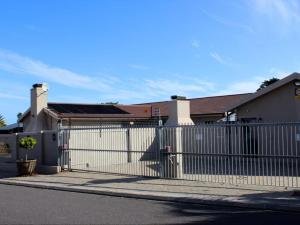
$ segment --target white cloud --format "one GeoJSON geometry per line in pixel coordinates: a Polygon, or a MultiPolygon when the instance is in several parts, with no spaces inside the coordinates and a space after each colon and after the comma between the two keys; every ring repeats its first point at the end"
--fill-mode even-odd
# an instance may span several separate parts
{"type": "Polygon", "coordinates": [[[257,12],[263,15],[267,16],[271,19],[281,20],[282,21],[286,23],[300,22],[300,15],[299,4],[297,1],[293,0],[253,0],[252,2],[254,7],[256,11],[257,12]]]}
{"type": "Polygon", "coordinates": [[[0,69],[6,71],[23,75],[31,75],[42,78],[43,80],[53,82],[67,86],[72,87],[89,89],[94,90],[106,90],[110,88],[111,82],[106,82],[105,79],[102,80],[95,77],[79,74],[66,69],[52,66],[46,64],[40,61],[36,60],[11,52],[0,49],[0,69]]]}
{"type": "Polygon", "coordinates": [[[197,40],[193,40],[191,44],[192,44],[192,47],[196,48],[200,48],[200,44],[197,40]]]}

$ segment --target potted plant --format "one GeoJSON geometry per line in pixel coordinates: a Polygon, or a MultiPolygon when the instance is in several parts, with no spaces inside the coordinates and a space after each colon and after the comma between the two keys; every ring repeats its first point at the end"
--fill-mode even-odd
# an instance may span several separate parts
{"type": "Polygon", "coordinates": [[[31,175],[34,173],[36,166],[36,159],[28,159],[27,155],[28,151],[29,150],[33,150],[36,144],[37,144],[37,140],[31,136],[26,136],[28,137],[24,137],[19,140],[19,147],[24,149],[26,150],[25,157],[25,161],[24,159],[18,160],[17,161],[18,174],[21,176],[27,175],[31,175]]]}

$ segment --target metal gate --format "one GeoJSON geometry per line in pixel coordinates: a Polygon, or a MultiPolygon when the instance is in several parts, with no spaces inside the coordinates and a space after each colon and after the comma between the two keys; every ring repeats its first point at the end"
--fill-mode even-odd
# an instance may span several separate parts
{"type": "Polygon", "coordinates": [[[160,177],[159,158],[159,145],[157,132],[158,131],[157,127],[150,126],[148,127],[115,127],[93,128],[82,128],[60,129],[60,163],[63,168],[73,170],[93,171],[141,176],[160,177]]]}
{"type": "Polygon", "coordinates": [[[223,123],[167,127],[160,126],[126,127],[84,128],[60,129],[60,162],[63,167],[73,170],[82,170],[142,176],[158,177],[235,184],[268,185],[275,186],[300,187],[300,122],[292,123],[247,123],[221,124],[223,123]]]}

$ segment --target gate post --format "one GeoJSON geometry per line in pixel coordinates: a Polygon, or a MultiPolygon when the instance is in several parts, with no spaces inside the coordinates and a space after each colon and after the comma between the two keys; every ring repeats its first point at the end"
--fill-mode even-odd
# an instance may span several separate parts
{"type": "Polygon", "coordinates": [[[184,130],[182,125],[194,125],[194,124],[190,117],[190,101],[185,98],[187,97],[179,96],[172,96],[171,99],[172,99],[169,103],[169,116],[165,126],[171,126],[165,130],[171,134],[167,136],[169,136],[170,140],[166,140],[166,143],[171,146],[172,151],[174,155],[172,160],[173,164],[174,170],[173,178],[182,178],[184,171],[184,163],[183,165],[185,155],[184,154],[185,147],[184,145],[183,134],[184,130]]]}

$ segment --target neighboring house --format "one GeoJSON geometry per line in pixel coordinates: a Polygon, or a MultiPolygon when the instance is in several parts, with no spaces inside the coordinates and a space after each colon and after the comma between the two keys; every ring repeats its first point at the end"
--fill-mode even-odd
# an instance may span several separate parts
{"type": "MultiPolygon", "coordinates": [[[[166,122],[170,114],[169,101],[144,103],[131,105],[111,104],[86,104],[64,103],[48,103],[48,89],[42,84],[35,84],[31,90],[31,106],[22,116],[18,122],[23,124],[24,131],[52,130],[61,127],[86,127],[114,125],[145,124],[158,124],[158,120],[161,119],[166,122]]],[[[252,93],[198,98],[184,99],[190,102],[190,116],[194,123],[207,123],[228,120],[251,121],[300,121],[300,74],[294,73],[285,78],[259,91],[252,93]]]]}
{"type": "Polygon", "coordinates": [[[237,120],[245,122],[258,121],[300,121],[300,73],[294,73],[250,95],[245,99],[230,108],[226,111],[230,111],[236,114],[237,120]]]}
{"type": "MultiPolygon", "coordinates": [[[[25,131],[30,131],[51,130],[56,129],[60,126],[65,127],[82,127],[105,126],[111,124],[118,125],[129,124],[157,124],[160,117],[165,121],[166,121],[169,115],[169,101],[138,104],[133,105],[109,104],[86,104],[64,103],[48,103],[48,89],[42,84],[35,84],[31,90],[31,107],[25,112],[24,112],[18,123],[22,123],[25,131]]],[[[205,122],[214,122],[226,117],[226,108],[237,103],[246,98],[250,94],[240,94],[238,95],[233,95],[209,97],[190,99],[185,99],[190,102],[191,117],[194,123],[205,122]]]]}
{"type": "Polygon", "coordinates": [[[19,120],[19,123],[22,123],[25,131],[55,130],[59,127],[90,127],[110,124],[115,123],[113,124],[133,123],[137,121],[147,123],[151,122],[151,110],[150,106],[141,106],[97,104],[85,104],[63,103],[48,103],[48,91],[43,84],[35,84],[31,90],[31,106],[22,116],[19,120]]]}

